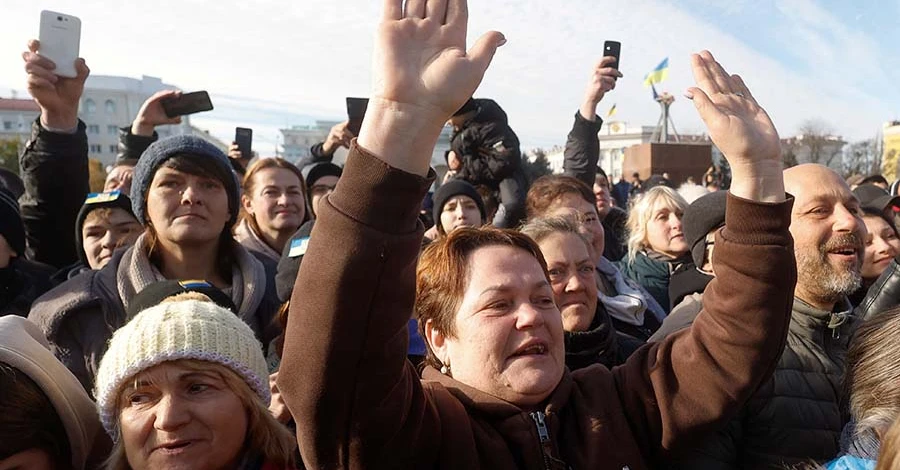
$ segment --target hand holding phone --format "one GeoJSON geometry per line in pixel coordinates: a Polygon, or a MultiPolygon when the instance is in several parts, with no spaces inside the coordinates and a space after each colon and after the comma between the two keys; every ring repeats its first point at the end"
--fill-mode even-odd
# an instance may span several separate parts
{"type": "Polygon", "coordinates": [[[77,17],[51,11],[45,10],[41,12],[39,39],[40,43],[38,53],[54,62],[55,66],[53,73],[61,77],[74,78],[78,76],[75,63],[79,56],[80,43],[81,21],[77,17]]]}
{"type": "Polygon", "coordinates": [[[207,91],[198,91],[196,92],[168,96],[160,99],[160,102],[166,115],[170,118],[202,112],[209,111],[214,109],[207,91]]]}

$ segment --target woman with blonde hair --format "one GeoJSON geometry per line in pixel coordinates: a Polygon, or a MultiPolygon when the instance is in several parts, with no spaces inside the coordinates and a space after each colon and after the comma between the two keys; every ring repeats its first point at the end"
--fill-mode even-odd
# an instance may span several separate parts
{"type": "Polygon", "coordinates": [[[893,347],[900,342],[900,307],[896,307],[873,316],[858,327],[847,354],[847,369],[844,381],[844,394],[849,400],[850,423],[845,427],[841,437],[841,456],[829,464],[828,469],[870,468],[878,456],[883,439],[891,426],[900,416],[900,348],[893,347]],[[852,466],[857,464],[870,466],[852,466]]]}
{"type": "Polygon", "coordinates": [[[291,433],[270,414],[267,408],[271,396],[266,365],[260,344],[249,327],[230,311],[218,305],[202,293],[190,292],[171,297],[139,313],[127,324],[115,332],[98,370],[95,394],[103,426],[115,442],[106,467],[113,470],[165,468],[215,469],[224,468],[259,469],[283,469],[293,467],[295,445],[291,433]]]}
{"type": "Polygon", "coordinates": [[[239,220],[234,229],[235,239],[245,248],[277,264],[285,246],[292,236],[310,216],[306,206],[306,190],[303,176],[300,170],[292,164],[280,158],[257,159],[248,169],[242,180],[241,210],[239,220]]]}
{"type": "Polygon", "coordinates": [[[632,204],[627,221],[628,236],[627,247],[627,256],[616,264],[621,272],[644,287],[664,309],[667,314],[671,308],[668,291],[670,276],[687,259],[689,248],[684,235],[681,220],[688,203],[674,190],[665,186],[656,186],[639,196],[632,204]]]}

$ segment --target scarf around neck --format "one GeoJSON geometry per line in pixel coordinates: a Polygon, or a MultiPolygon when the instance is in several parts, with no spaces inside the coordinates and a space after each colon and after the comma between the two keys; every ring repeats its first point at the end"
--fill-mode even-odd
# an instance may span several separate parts
{"type": "MultiPolygon", "coordinates": [[[[264,297],[266,277],[263,265],[241,246],[236,244],[234,252],[236,264],[232,266],[232,275],[230,292],[232,300],[238,308],[238,316],[245,321],[250,320],[255,314],[264,297]]],[[[150,261],[147,255],[148,248],[146,234],[142,234],[131,248],[124,253],[117,268],[117,289],[126,312],[131,298],[150,284],[166,279],[150,261]]]]}
{"type": "Polygon", "coordinates": [[[258,252],[273,260],[277,263],[281,259],[281,254],[268,245],[253,229],[245,217],[239,223],[234,230],[234,238],[246,249],[258,252]]]}
{"type": "Polygon", "coordinates": [[[645,318],[645,313],[649,310],[661,322],[664,317],[662,310],[656,311],[649,302],[650,296],[633,281],[627,278],[606,258],[602,257],[597,267],[598,273],[606,279],[613,287],[616,295],[607,295],[602,292],[598,291],[599,299],[611,317],[631,325],[643,326],[645,318]]]}

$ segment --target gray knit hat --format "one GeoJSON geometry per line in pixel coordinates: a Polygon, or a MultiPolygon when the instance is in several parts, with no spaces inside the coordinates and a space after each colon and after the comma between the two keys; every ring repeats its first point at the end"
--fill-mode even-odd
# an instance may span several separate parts
{"type": "Polygon", "coordinates": [[[156,170],[168,159],[178,154],[211,159],[224,175],[231,175],[223,183],[227,192],[229,209],[231,216],[227,226],[228,229],[235,223],[240,207],[239,181],[234,173],[228,158],[222,151],[206,140],[196,136],[188,135],[179,135],[156,141],[145,150],[134,169],[131,191],[131,201],[134,214],[141,224],[146,225],[146,195],[156,170]]]}

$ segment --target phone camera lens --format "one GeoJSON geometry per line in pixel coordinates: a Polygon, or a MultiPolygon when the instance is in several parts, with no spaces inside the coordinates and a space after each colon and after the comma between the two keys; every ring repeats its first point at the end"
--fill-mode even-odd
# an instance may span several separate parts
{"type": "Polygon", "coordinates": [[[57,19],[58,21],[62,21],[62,17],[60,16],[58,16],[57,19]]]}

